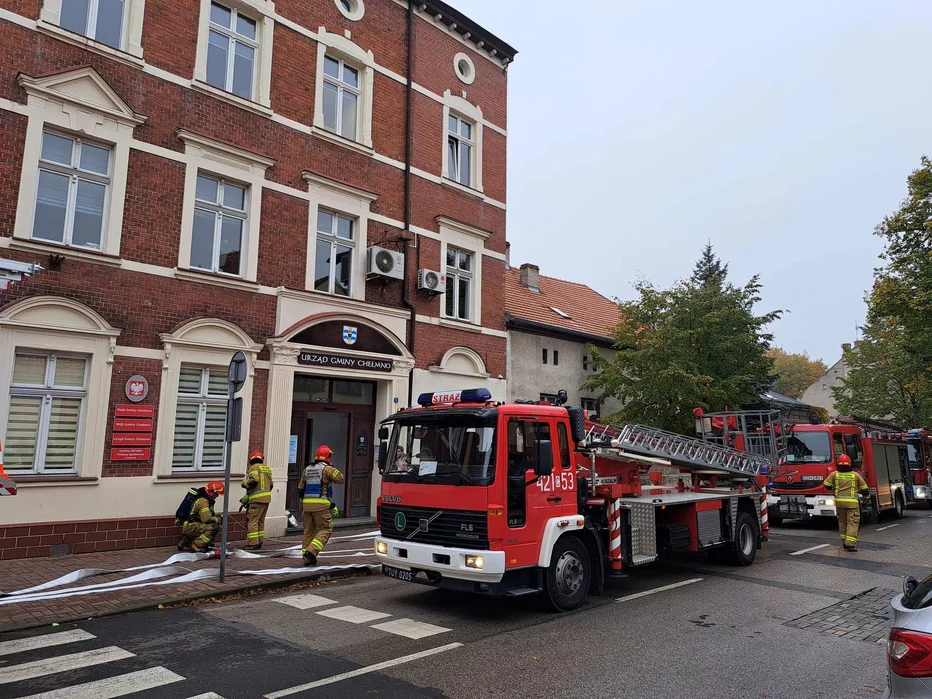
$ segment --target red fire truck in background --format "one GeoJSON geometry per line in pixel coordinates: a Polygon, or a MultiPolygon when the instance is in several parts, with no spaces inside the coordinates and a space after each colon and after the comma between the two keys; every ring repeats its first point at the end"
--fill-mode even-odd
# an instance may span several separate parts
{"type": "Polygon", "coordinates": [[[916,502],[921,503],[932,509],[932,430],[911,429],[905,435],[908,453],[909,470],[913,488],[913,495],[916,502]]]}
{"type": "MultiPolygon", "coordinates": [[[[768,457],[772,463],[767,484],[770,522],[777,525],[784,519],[808,519],[815,516],[836,516],[833,495],[822,486],[823,482],[836,467],[838,457],[846,453],[869,486],[871,496],[861,504],[866,517],[875,519],[881,512],[890,511],[898,518],[902,517],[906,506],[918,500],[917,490],[925,500],[930,495],[928,471],[921,467],[911,468],[907,435],[891,425],[861,421],[844,417],[836,418],[836,424],[784,424],[778,411],[743,411],[702,416],[706,423],[700,430],[707,438],[768,457]]],[[[914,443],[921,445],[932,445],[928,435],[917,434],[914,443]]]]}
{"type": "Polygon", "coordinates": [[[588,593],[597,594],[608,577],[655,561],[663,552],[704,551],[738,565],[750,565],[768,531],[765,496],[754,480],[769,463],[766,458],[718,444],[637,425],[616,428],[589,422],[582,408],[536,403],[494,404],[487,389],[474,390],[420,395],[417,408],[403,409],[383,422],[380,432],[379,468],[383,475],[378,508],[380,531],[375,547],[385,575],[396,579],[472,592],[510,596],[543,593],[554,608],[564,611],[578,606],[588,593]],[[656,470],[643,485],[641,476],[657,466],[670,467],[666,485],[656,470]]]}

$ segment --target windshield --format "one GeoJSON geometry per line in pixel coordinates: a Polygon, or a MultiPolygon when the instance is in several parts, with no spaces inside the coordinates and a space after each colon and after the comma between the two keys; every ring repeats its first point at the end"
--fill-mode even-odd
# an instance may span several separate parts
{"type": "Polygon", "coordinates": [[[794,432],[788,439],[787,463],[827,463],[831,461],[831,451],[829,437],[826,432],[794,432]]]}
{"type": "Polygon", "coordinates": [[[921,443],[917,440],[910,440],[908,443],[908,454],[909,466],[911,470],[923,470],[923,465],[921,455],[921,443]]]}
{"type": "Polygon", "coordinates": [[[490,485],[495,478],[495,430],[493,421],[474,417],[447,418],[428,420],[422,417],[396,421],[388,447],[388,457],[384,479],[391,482],[437,483],[463,485],[490,485]]]}

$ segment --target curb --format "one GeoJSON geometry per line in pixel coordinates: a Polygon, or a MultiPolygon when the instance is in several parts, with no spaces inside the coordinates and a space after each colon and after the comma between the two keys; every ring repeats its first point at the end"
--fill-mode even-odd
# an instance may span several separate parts
{"type": "Polygon", "coordinates": [[[208,598],[222,598],[232,595],[254,590],[273,590],[304,582],[340,580],[371,575],[381,568],[381,564],[369,564],[364,568],[350,568],[346,570],[290,576],[286,579],[246,584],[226,590],[205,592],[159,600],[153,600],[138,604],[100,611],[96,611],[88,615],[82,615],[30,622],[17,625],[0,625],[0,634],[46,627],[54,623],[61,625],[82,622],[117,615],[135,613],[156,609],[160,606],[167,607],[208,598]]]}

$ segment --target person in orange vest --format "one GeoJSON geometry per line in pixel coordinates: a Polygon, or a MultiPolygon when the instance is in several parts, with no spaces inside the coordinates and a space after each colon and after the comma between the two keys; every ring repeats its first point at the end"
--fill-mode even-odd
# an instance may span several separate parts
{"type": "Polygon", "coordinates": [[[298,494],[302,504],[304,523],[304,531],[302,543],[302,555],[305,565],[316,565],[317,557],[329,539],[333,528],[333,519],[338,513],[338,509],[331,501],[331,484],[344,484],[344,475],[331,464],[330,460],[334,452],[326,445],[322,445],[316,450],[314,463],[306,467],[302,473],[298,486],[298,494]]]}
{"type": "Polygon", "coordinates": [[[264,525],[271,498],[272,486],[272,469],[264,463],[264,453],[260,450],[254,450],[249,456],[249,461],[246,476],[242,483],[242,487],[247,491],[243,499],[248,506],[247,517],[248,525],[246,550],[260,550],[264,539],[264,525]]]}
{"type": "Polygon", "coordinates": [[[870,492],[865,480],[860,475],[852,470],[852,463],[849,456],[842,454],[837,459],[837,470],[829,475],[823,483],[824,487],[834,492],[834,499],[841,540],[845,550],[856,552],[860,518],[860,507],[859,494],[870,492]]]}
{"type": "MultiPolygon", "coordinates": [[[[219,481],[211,481],[204,487],[202,495],[195,500],[188,518],[182,525],[182,532],[187,541],[191,542],[190,549],[195,552],[201,552],[212,545],[220,527],[221,517],[214,512],[214,504],[218,496],[224,493],[224,483],[219,481]]],[[[184,537],[179,547],[183,550],[188,550],[184,537]]]]}

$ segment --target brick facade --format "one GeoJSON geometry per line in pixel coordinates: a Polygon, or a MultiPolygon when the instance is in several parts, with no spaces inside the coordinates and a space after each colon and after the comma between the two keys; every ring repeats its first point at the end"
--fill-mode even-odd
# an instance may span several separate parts
{"type": "MultiPolygon", "coordinates": [[[[0,259],[42,265],[42,270],[0,292],[0,343],[23,327],[9,314],[32,298],[65,299],[110,328],[74,331],[83,337],[111,336],[110,347],[89,357],[109,378],[109,392],[96,404],[89,385],[78,452],[102,419],[102,463],[78,463],[76,475],[14,474],[21,487],[14,508],[0,515],[0,558],[46,556],[54,545],[68,544],[70,553],[164,545],[174,540],[171,512],[194,476],[166,486],[164,480],[175,478],[150,461],[110,461],[115,406],[128,403],[123,389],[128,378],[139,373],[149,380],[149,395],[141,404],[154,406],[152,450],[171,448],[171,424],[159,424],[167,391],[177,391],[177,355],[225,351],[210,340],[174,336],[195,322],[215,320],[241,334],[251,357],[251,413],[243,421],[248,427],[248,448],[274,449],[267,429],[279,426],[273,414],[275,357],[268,345],[283,331],[287,293],[310,309],[329,308],[335,299],[307,288],[308,261],[315,244],[317,203],[304,175],[324,178],[333,192],[362,192],[368,198],[366,243],[406,251],[406,282],[369,281],[344,308],[348,318],[403,319],[384,334],[403,340],[417,370],[436,366],[451,348],[467,347],[479,354],[492,378],[506,373],[502,287],[504,279],[507,67],[514,52],[480,27],[472,27],[470,41],[435,18],[432,7],[414,17],[414,89],[412,93],[411,229],[404,231],[407,38],[407,9],[392,0],[366,0],[362,20],[349,21],[331,0],[278,0],[274,5],[269,109],[196,86],[201,3],[190,0],[146,0],[142,29],[142,59],[81,42],[46,23],[42,0],[0,0],[0,249],[0,259]],[[131,126],[127,170],[112,172],[112,184],[126,180],[118,250],[104,252],[42,243],[16,221],[35,207],[35,199],[20,198],[21,187],[36,173],[38,157],[26,139],[30,128],[44,128],[47,103],[22,86],[22,76],[39,79],[89,68],[143,121],[131,126]],[[272,164],[249,187],[261,186],[258,239],[254,278],[235,282],[210,272],[178,271],[191,239],[192,145],[179,136],[186,131],[237,154],[233,160],[272,164]],[[342,41],[349,41],[372,56],[371,150],[320,135],[313,129],[320,28],[342,41]],[[416,291],[417,268],[444,270],[440,216],[483,232],[474,262],[481,271],[481,318],[465,326],[440,319],[444,299],[416,291]],[[444,101],[447,92],[481,110],[484,127],[481,152],[482,192],[442,182],[444,101]],[[112,517],[106,484],[132,483],[140,515],[112,517]],[[459,80],[452,64],[457,53],[467,53],[475,67],[475,81],[468,85],[459,80]],[[67,503],[73,495],[95,503],[98,517],[67,503]],[[62,502],[60,521],[36,523],[31,518],[47,520],[62,502]]],[[[258,19],[272,7],[265,0],[230,0],[229,4],[258,19]]],[[[69,128],[55,127],[78,138],[93,131],[84,117],[72,116],[69,128]]],[[[12,358],[1,358],[0,391],[9,399],[12,358]]],[[[44,329],[68,350],[69,324],[44,329]]],[[[235,518],[234,539],[244,534],[240,516],[235,518]]],[[[6,435],[6,417],[0,417],[0,439],[6,435]]],[[[10,339],[12,350],[26,340],[10,339]]],[[[364,265],[363,249],[354,262],[364,265]]]]}

